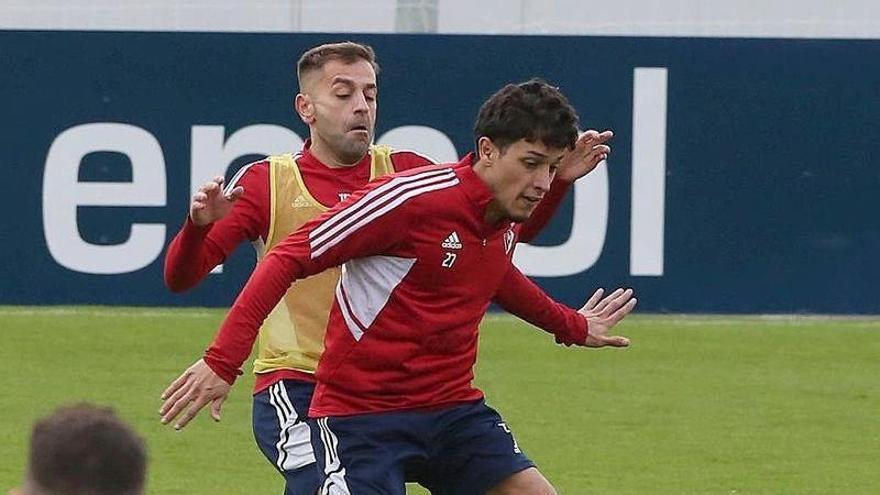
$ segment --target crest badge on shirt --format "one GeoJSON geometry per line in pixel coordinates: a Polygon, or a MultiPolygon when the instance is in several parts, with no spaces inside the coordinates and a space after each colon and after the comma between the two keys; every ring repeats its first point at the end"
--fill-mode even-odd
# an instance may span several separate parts
{"type": "Polygon", "coordinates": [[[510,254],[512,247],[513,247],[515,235],[511,227],[504,233],[503,240],[504,240],[505,252],[506,254],[510,254]]]}

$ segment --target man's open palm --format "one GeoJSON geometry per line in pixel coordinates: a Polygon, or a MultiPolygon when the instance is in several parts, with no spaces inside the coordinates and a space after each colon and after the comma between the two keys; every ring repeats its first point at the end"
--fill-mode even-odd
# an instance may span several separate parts
{"type": "Polygon", "coordinates": [[[633,297],[633,290],[620,288],[603,298],[604,290],[599,288],[579,311],[588,321],[588,335],[584,345],[588,347],[603,347],[607,346],[620,347],[628,347],[631,341],[625,337],[607,335],[611,328],[630,313],[636,305],[637,299],[633,297]]]}

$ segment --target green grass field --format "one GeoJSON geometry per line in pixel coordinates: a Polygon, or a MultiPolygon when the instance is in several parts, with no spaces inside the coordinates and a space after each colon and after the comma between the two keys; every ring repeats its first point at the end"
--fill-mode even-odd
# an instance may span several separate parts
{"type": "MultiPolygon", "coordinates": [[[[677,317],[635,316],[621,325],[620,332],[633,338],[633,347],[624,351],[574,349],[555,346],[547,335],[508,317],[491,317],[483,324],[477,382],[513,429],[521,446],[563,494],[875,494],[880,488],[880,320],[865,319],[677,317]]],[[[60,405],[84,400],[111,405],[147,439],[150,453],[149,494],[279,494],[282,481],[258,452],[251,437],[249,392],[253,380],[247,375],[237,383],[219,425],[202,416],[181,433],[158,424],[159,394],[183,369],[200,356],[224,314],[218,310],[103,308],[0,308],[0,325],[3,392],[0,407],[0,493],[20,482],[31,423],[60,405]]]]}

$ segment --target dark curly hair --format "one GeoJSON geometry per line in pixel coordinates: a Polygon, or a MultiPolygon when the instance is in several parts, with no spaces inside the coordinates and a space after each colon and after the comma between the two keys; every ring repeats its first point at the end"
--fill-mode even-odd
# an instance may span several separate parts
{"type": "Polygon", "coordinates": [[[555,87],[540,79],[534,78],[523,83],[506,85],[490,97],[481,107],[474,128],[474,137],[476,141],[485,136],[503,151],[509,145],[522,139],[533,143],[538,141],[551,148],[574,148],[578,133],[577,128],[578,116],[566,97],[555,87]]]}

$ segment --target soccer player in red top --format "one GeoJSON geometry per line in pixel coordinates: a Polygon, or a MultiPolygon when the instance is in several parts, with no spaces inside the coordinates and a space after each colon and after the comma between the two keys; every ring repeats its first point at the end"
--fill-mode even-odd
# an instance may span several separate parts
{"type": "MultiPolygon", "coordinates": [[[[375,57],[370,47],[348,42],[317,46],[307,51],[299,60],[298,73],[301,92],[296,99],[296,110],[310,129],[310,139],[300,154],[272,156],[247,166],[237,173],[223,192],[223,177],[203,185],[194,197],[189,218],[170,245],[166,257],[166,284],[176,292],[193,287],[245,240],[252,241],[260,257],[292,231],[322,213],[372,178],[433,163],[417,153],[371,145],[375,120],[377,90],[375,57]]],[[[314,385],[314,370],[323,348],[323,338],[340,270],[332,269],[292,286],[261,328],[254,370],[257,376],[254,394],[253,423],[255,438],[263,454],[286,477],[286,493],[314,493],[317,486],[317,474],[305,419],[314,385]]],[[[611,134],[589,131],[578,143],[578,151],[567,157],[566,175],[554,182],[552,192],[544,199],[538,213],[519,235],[528,241],[548,219],[566,191],[568,183],[592,170],[611,151],[605,143],[611,134]]],[[[200,369],[209,369],[200,360],[174,383],[182,387],[200,369]]],[[[222,399],[215,401],[213,414],[217,420],[222,399]]],[[[216,344],[221,349],[230,344],[227,339],[216,344]]],[[[249,352],[254,341],[248,343],[244,352],[249,352]]],[[[174,396],[170,386],[165,398],[174,396]]],[[[185,426],[188,418],[176,423],[185,426]]]]}
{"type": "MultiPolygon", "coordinates": [[[[631,290],[619,290],[602,299],[599,290],[579,312],[551,301],[510,263],[519,223],[527,219],[547,192],[560,161],[577,143],[576,114],[560,91],[539,80],[504,87],[482,106],[476,125],[477,151],[454,165],[428,167],[381,178],[296,231],[272,249],[258,266],[222,325],[216,342],[232,339],[240,345],[208,348],[204,361],[224,383],[201,376],[198,381],[209,384],[199,395],[186,398],[196,410],[228,392],[262,322],[293,282],[342,264],[343,268],[330,315],[310,413],[320,428],[311,432],[322,475],[321,493],[405,493],[404,481],[412,478],[435,493],[553,493],[553,489],[514,442],[502,418],[483,402],[483,394],[472,386],[479,323],[494,296],[506,308],[555,335],[557,342],[595,347],[629,345],[627,338],[606,335],[610,328],[632,311],[636,303],[631,290]]],[[[174,404],[175,415],[185,404],[174,404]]]]}

